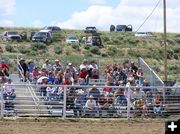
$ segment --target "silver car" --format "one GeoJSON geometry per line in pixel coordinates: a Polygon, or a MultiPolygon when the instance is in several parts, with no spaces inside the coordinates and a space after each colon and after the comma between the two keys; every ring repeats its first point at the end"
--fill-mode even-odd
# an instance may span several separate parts
{"type": "Polygon", "coordinates": [[[21,41],[22,39],[22,38],[18,32],[14,31],[7,31],[3,32],[2,36],[2,40],[7,41],[14,41],[12,40],[21,41]]]}

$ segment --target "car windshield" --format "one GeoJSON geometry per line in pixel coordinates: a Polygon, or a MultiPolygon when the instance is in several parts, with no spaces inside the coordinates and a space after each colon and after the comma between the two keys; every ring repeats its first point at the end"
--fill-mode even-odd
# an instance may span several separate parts
{"type": "Polygon", "coordinates": [[[53,28],[51,27],[45,27],[42,29],[47,30],[51,30],[53,28]]]}
{"type": "Polygon", "coordinates": [[[66,39],[73,40],[77,40],[77,37],[75,36],[68,36],[68,38],[66,39]]]}
{"type": "Polygon", "coordinates": [[[46,36],[47,33],[45,32],[38,32],[34,35],[37,36],[46,36]]]}
{"type": "Polygon", "coordinates": [[[18,35],[18,32],[8,32],[8,35],[18,35]]]}
{"type": "Polygon", "coordinates": [[[124,25],[117,25],[118,30],[119,29],[121,29],[127,26],[124,25]]]}
{"type": "Polygon", "coordinates": [[[89,29],[95,30],[97,28],[95,27],[86,27],[86,29],[91,30],[89,29]]]}

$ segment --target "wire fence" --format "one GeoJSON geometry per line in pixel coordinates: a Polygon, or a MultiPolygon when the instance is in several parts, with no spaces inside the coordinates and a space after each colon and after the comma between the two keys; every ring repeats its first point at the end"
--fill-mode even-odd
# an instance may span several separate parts
{"type": "Polygon", "coordinates": [[[1,85],[1,119],[5,116],[31,116],[36,117],[43,116],[41,117],[47,116],[49,117],[54,116],[63,117],[61,118],[71,117],[75,118],[78,117],[85,118],[89,117],[93,118],[97,117],[102,118],[102,117],[115,118],[125,118],[148,117],[158,117],[165,118],[172,115],[180,115],[180,88],[178,87],[151,86],[147,87],[135,87],[128,84],[125,86],[91,86],[69,85],[36,85],[30,84],[20,83],[18,84],[12,84],[7,86],[12,86],[15,90],[15,96],[12,97],[5,95],[4,88],[5,85],[1,85]],[[152,93],[152,90],[157,92],[152,93]]]}

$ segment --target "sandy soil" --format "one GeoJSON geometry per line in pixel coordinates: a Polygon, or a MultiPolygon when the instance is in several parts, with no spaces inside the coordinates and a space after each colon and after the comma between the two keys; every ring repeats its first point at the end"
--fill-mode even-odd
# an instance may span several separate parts
{"type": "Polygon", "coordinates": [[[118,119],[80,119],[82,120],[72,119],[65,120],[59,119],[18,119],[14,120],[0,120],[0,134],[163,134],[164,132],[164,123],[163,121],[151,120],[130,120],[130,121],[118,119]]]}

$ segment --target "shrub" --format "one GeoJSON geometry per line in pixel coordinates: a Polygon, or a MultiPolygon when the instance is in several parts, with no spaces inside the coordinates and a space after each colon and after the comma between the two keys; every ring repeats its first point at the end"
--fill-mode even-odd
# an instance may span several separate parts
{"type": "Polygon", "coordinates": [[[108,57],[108,54],[104,53],[101,53],[101,56],[104,57],[108,57]]]}
{"type": "Polygon", "coordinates": [[[108,55],[112,56],[116,55],[117,51],[117,48],[115,47],[109,47],[107,51],[108,55]]]}
{"type": "Polygon", "coordinates": [[[32,43],[31,46],[32,50],[36,50],[34,51],[39,50],[47,49],[47,47],[45,43],[39,42],[34,42],[36,43],[32,43]]]}
{"type": "Polygon", "coordinates": [[[100,51],[99,47],[95,46],[93,46],[90,48],[90,52],[98,55],[100,54],[100,51]]]}
{"type": "Polygon", "coordinates": [[[173,48],[174,53],[180,54],[178,53],[180,53],[180,46],[178,45],[173,48]]]}
{"type": "Polygon", "coordinates": [[[63,34],[61,33],[53,33],[52,36],[52,40],[55,41],[60,41],[64,39],[65,38],[63,34]]]}
{"type": "Polygon", "coordinates": [[[15,52],[14,48],[10,45],[6,45],[5,47],[6,51],[11,52],[15,52]]]}
{"type": "Polygon", "coordinates": [[[93,46],[91,45],[86,45],[83,47],[87,50],[88,50],[93,46]]]}
{"type": "Polygon", "coordinates": [[[23,48],[22,46],[18,48],[19,52],[23,54],[29,53],[29,50],[24,48],[24,46],[23,48]]]}
{"type": "Polygon", "coordinates": [[[77,44],[72,44],[72,48],[79,51],[80,50],[80,46],[77,44]]]}
{"type": "Polygon", "coordinates": [[[103,37],[102,35],[102,40],[105,42],[110,41],[109,37],[105,35],[103,37]]]}
{"type": "Polygon", "coordinates": [[[180,43],[180,38],[179,38],[175,40],[177,43],[180,43]]]}
{"type": "Polygon", "coordinates": [[[62,48],[59,46],[54,46],[54,50],[56,54],[61,54],[62,52],[62,48]]]}

